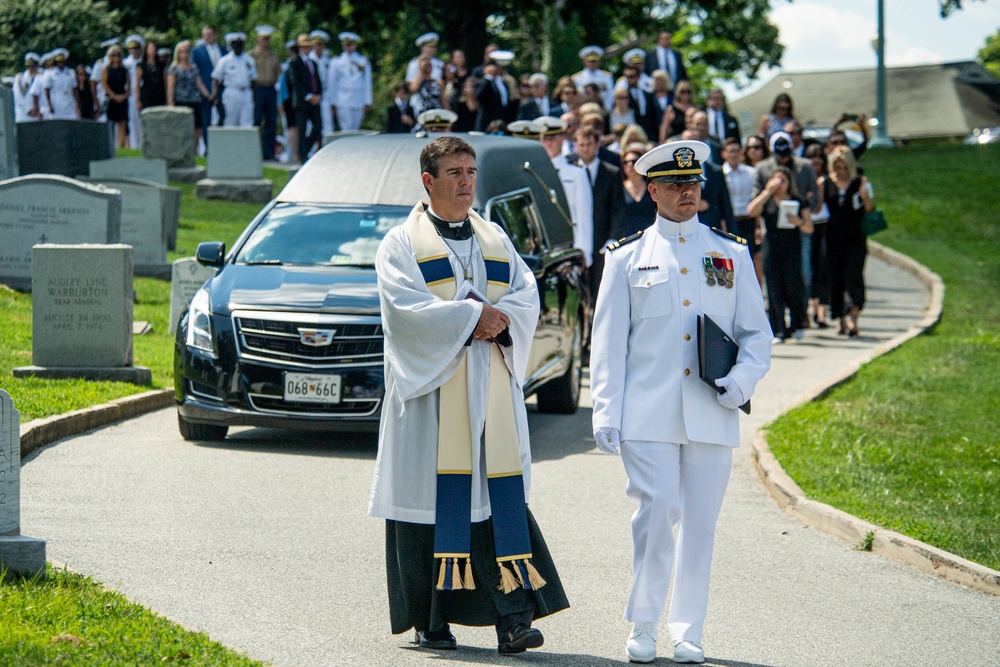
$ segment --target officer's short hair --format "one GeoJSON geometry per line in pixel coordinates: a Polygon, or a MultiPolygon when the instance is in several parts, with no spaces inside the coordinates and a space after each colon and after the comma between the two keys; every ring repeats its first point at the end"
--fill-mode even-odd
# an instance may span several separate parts
{"type": "Polygon", "coordinates": [[[434,177],[438,177],[441,159],[448,156],[463,154],[469,155],[475,160],[476,154],[472,146],[462,139],[454,136],[445,136],[434,139],[423,148],[420,155],[420,167],[422,173],[427,173],[434,177]]]}
{"type": "Polygon", "coordinates": [[[594,140],[599,146],[601,141],[601,134],[593,127],[589,125],[581,125],[577,130],[574,136],[577,141],[583,138],[589,138],[594,140]]]}

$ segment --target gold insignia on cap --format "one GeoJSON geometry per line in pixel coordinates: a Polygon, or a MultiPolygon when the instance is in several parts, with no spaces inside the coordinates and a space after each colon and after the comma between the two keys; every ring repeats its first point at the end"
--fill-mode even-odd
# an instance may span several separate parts
{"type": "Polygon", "coordinates": [[[674,152],[674,158],[679,168],[688,168],[693,167],[694,151],[687,147],[683,147],[674,152]]]}

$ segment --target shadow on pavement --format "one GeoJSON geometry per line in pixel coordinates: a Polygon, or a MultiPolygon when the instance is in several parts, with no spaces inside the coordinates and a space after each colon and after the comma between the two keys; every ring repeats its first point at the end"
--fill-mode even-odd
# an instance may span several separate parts
{"type": "Polygon", "coordinates": [[[247,452],[375,460],[376,456],[378,437],[376,432],[335,432],[295,431],[266,428],[250,428],[231,433],[224,441],[196,441],[191,443],[199,447],[236,450],[247,452]]]}
{"type": "MultiPolygon", "coordinates": [[[[530,651],[514,656],[499,656],[495,649],[459,645],[457,651],[431,651],[411,645],[400,646],[405,650],[418,652],[426,657],[428,661],[449,662],[467,664],[471,663],[482,664],[511,664],[512,657],[520,664],[555,665],[565,665],[575,667],[601,667],[631,665],[629,661],[623,659],[619,660],[583,654],[557,653],[549,653],[542,649],[530,651]]],[[[722,667],[774,667],[762,663],[706,658],[705,665],[716,665],[722,667]]],[[[674,664],[669,657],[669,653],[657,657],[655,664],[674,664]]]]}

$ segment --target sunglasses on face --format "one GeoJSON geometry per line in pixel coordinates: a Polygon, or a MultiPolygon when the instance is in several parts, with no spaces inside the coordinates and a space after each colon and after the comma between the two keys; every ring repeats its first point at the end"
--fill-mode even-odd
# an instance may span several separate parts
{"type": "Polygon", "coordinates": [[[763,150],[763,146],[754,144],[756,145],[749,145],[747,146],[747,150],[763,150]]]}
{"type": "Polygon", "coordinates": [[[633,165],[638,161],[635,159],[626,159],[628,160],[624,160],[623,164],[629,165],[633,165]]]}

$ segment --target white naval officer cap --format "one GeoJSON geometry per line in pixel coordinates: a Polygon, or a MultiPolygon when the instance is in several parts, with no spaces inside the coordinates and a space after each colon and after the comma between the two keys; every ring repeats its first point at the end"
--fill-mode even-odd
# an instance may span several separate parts
{"type": "Polygon", "coordinates": [[[581,59],[590,61],[599,60],[604,56],[604,50],[602,47],[595,45],[590,45],[582,48],[578,54],[581,59]]]}
{"type": "Polygon", "coordinates": [[[361,41],[360,36],[356,33],[349,31],[345,31],[338,34],[338,39],[343,43],[357,43],[361,41]]]}
{"type": "Polygon", "coordinates": [[[259,25],[255,27],[255,34],[259,37],[271,37],[276,30],[274,26],[268,25],[259,25]]]}
{"type": "Polygon", "coordinates": [[[45,65],[46,63],[51,62],[54,56],[52,51],[49,51],[41,54],[39,62],[41,65],[45,65]]]}
{"type": "Polygon", "coordinates": [[[547,129],[545,125],[535,120],[530,121],[526,120],[520,120],[509,123],[506,127],[509,134],[514,137],[529,139],[537,139],[547,129]]]}
{"type": "Polygon", "coordinates": [[[51,56],[53,60],[64,60],[68,59],[69,55],[69,51],[64,48],[60,47],[55,49],[51,52],[51,56]]]}
{"type": "Polygon", "coordinates": [[[437,32],[428,32],[419,36],[415,41],[416,47],[421,47],[426,44],[437,44],[440,38],[437,32]]]}
{"type": "Polygon", "coordinates": [[[172,56],[172,49],[169,47],[161,47],[157,49],[157,56],[161,57],[172,56]]]}
{"type": "Polygon", "coordinates": [[[132,34],[125,38],[125,44],[127,48],[141,48],[145,46],[145,40],[140,35],[136,34],[132,34]]]}
{"type": "Polygon", "coordinates": [[[239,41],[244,42],[246,41],[246,35],[241,32],[230,32],[225,35],[225,40],[227,44],[239,41]]]}
{"type": "Polygon", "coordinates": [[[650,180],[678,183],[702,182],[706,180],[702,165],[710,158],[711,150],[707,144],[694,140],[682,140],[662,144],[643,154],[634,165],[636,172],[650,180]]]}
{"type": "Polygon", "coordinates": [[[24,55],[24,61],[26,64],[32,61],[36,64],[41,63],[41,56],[38,54],[33,52],[29,52],[24,55]]]}
{"type": "Polygon", "coordinates": [[[514,52],[507,50],[493,50],[489,56],[490,60],[500,66],[504,67],[508,66],[515,56],[514,52]]]}
{"type": "Polygon", "coordinates": [[[120,37],[112,37],[101,42],[100,45],[102,48],[107,49],[113,46],[120,44],[120,37]]]}
{"type": "Polygon", "coordinates": [[[533,122],[540,124],[543,128],[541,132],[541,136],[552,136],[562,134],[567,131],[568,125],[565,121],[558,117],[552,116],[541,116],[534,119],[533,122]]]}
{"type": "Polygon", "coordinates": [[[458,120],[458,115],[452,110],[436,108],[427,110],[418,115],[417,122],[426,129],[431,131],[435,130],[439,131],[449,129],[454,122],[458,120]]]}
{"type": "Polygon", "coordinates": [[[646,54],[644,50],[640,48],[634,48],[624,53],[623,58],[623,62],[627,64],[637,64],[643,62],[646,54]]]}
{"type": "Polygon", "coordinates": [[[320,41],[327,44],[330,40],[330,34],[324,30],[320,29],[316,29],[309,33],[309,37],[316,41],[320,41]]]}

